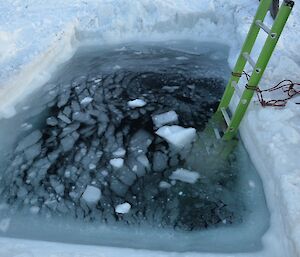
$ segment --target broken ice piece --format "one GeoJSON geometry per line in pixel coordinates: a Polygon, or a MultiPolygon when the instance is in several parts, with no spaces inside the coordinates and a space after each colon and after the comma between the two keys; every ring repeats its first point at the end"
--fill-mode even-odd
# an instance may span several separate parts
{"type": "Polygon", "coordinates": [[[163,181],[162,180],[159,184],[159,187],[163,189],[167,189],[171,187],[172,185],[170,183],[163,181]]]}
{"type": "Polygon", "coordinates": [[[169,178],[173,180],[177,180],[188,183],[192,184],[196,182],[199,178],[200,177],[199,173],[198,173],[194,171],[190,171],[182,168],[179,168],[171,174],[169,178]]]}
{"type": "Polygon", "coordinates": [[[113,152],[113,156],[116,157],[124,157],[126,153],[126,150],[122,148],[118,148],[117,150],[113,152]]]}
{"type": "Polygon", "coordinates": [[[42,136],[42,133],[38,130],[36,130],[34,131],[20,141],[16,149],[16,151],[21,151],[27,148],[28,147],[33,145],[39,141],[42,136]]]}
{"type": "Polygon", "coordinates": [[[148,159],[146,155],[141,155],[137,157],[137,159],[144,167],[148,168],[150,164],[148,159]]]}
{"type": "Polygon", "coordinates": [[[138,99],[134,99],[136,100],[128,101],[128,106],[132,108],[142,107],[146,105],[146,102],[144,100],[138,99]]]}
{"type": "Polygon", "coordinates": [[[173,125],[171,126],[164,126],[157,130],[156,134],[165,139],[169,144],[174,145],[174,146],[179,148],[183,148],[190,145],[195,139],[196,135],[196,129],[192,128],[184,128],[177,125],[173,125]]]}
{"type": "Polygon", "coordinates": [[[129,212],[131,208],[131,205],[129,203],[125,202],[125,203],[117,205],[115,209],[115,212],[119,214],[125,214],[129,212]]]}
{"type": "Polygon", "coordinates": [[[49,117],[49,119],[48,117],[46,121],[47,125],[53,126],[56,126],[58,123],[57,119],[54,117],[49,117]]]}
{"type": "Polygon", "coordinates": [[[83,194],[82,193],[82,198],[86,203],[91,204],[95,204],[100,200],[101,196],[101,192],[99,188],[92,186],[88,185],[85,190],[83,194]]]}
{"type": "Polygon", "coordinates": [[[80,104],[85,106],[92,102],[93,100],[94,99],[90,97],[86,97],[80,101],[80,104]]]}
{"type": "Polygon", "coordinates": [[[124,160],[121,158],[115,158],[110,160],[110,164],[115,168],[118,169],[122,167],[124,163],[124,160]]]}
{"type": "Polygon", "coordinates": [[[174,111],[171,111],[157,115],[154,115],[152,118],[153,121],[156,127],[158,128],[164,125],[171,123],[177,122],[178,120],[178,116],[176,112],[174,111]]]}

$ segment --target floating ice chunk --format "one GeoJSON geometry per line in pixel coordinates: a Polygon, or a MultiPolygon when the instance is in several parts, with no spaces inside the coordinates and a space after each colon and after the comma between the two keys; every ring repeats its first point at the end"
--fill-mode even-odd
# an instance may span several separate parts
{"type": "Polygon", "coordinates": [[[64,152],[70,151],[73,147],[75,143],[75,141],[73,137],[69,135],[67,136],[62,139],[61,140],[61,144],[63,148],[64,152]]]}
{"type": "Polygon", "coordinates": [[[125,214],[129,212],[131,208],[131,205],[129,203],[125,202],[125,203],[117,205],[115,209],[115,212],[121,214],[125,214]]]}
{"type": "Polygon", "coordinates": [[[164,125],[171,123],[177,122],[178,120],[178,116],[176,112],[174,111],[171,111],[157,115],[154,115],[152,118],[153,121],[156,127],[158,128],[164,125]]]}
{"type": "Polygon", "coordinates": [[[175,60],[188,60],[190,59],[184,56],[180,56],[175,58],[177,59],[175,60]]]}
{"type": "Polygon", "coordinates": [[[89,165],[89,169],[92,170],[96,168],[96,165],[92,163],[90,164],[89,165]]]}
{"type": "Polygon", "coordinates": [[[85,190],[82,196],[82,198],[86,203],[91,204],[95,204],[100,200],[101,196],[101,192],[99,188],[92,186],[88,185],[85,190]]]}
{"type": "Polygon", "coordinates": [[[8,229],[10,225],[11,219],[9,218],[5,218],[1,220],[0,223],[0,231],[3,232],[7,232],[8,229]]]}
{"type": "Polygon", "coordinates": [[[121,158],[113,158],[115,159],[111,159],[110,162],[110,163],[113,167],[118,169],[122,167],[124,163],[124,160],[121,158]]]}
{"type": "Polygon", "coordinates": [[[29,147],[24,151],[24,155],[25,155],[27,160],[31,160],[38,156],[41,152],[41,143],[36,143],[38,144],[35,144],[29,147]]]}
{"type": "Polygon", "coordinates": [[[61,111],[57,117],[65,123],[70,124],[71,122],[71,120],[65,115],[64,115],[61,111]]]}
{"type": "Polygon", "coordinates": [[[93,100],[94,99],[90,97],[86,97],[80,101],[80,104],[85,106],[92,102],[93,100]]]}
{"type": "Polygon", "coordinates": [[[195,172],[196,171],[191,171],[184,169],[180,168],[173,172],[172,173],[169,178],[173,180],[177,180],[188,183],[192,184],[196,182],[199,178],[200,177],[199,173],[195,172]]]}
{"type": "Polygon", "coordinates": [[[116,157],[124,157],[126,153],[126,150],[122,148],[118,148],[114,153],[113,151],[113,156],[116,157]]]}
{"type": "Polygon", "coordinates": [[[144,100],[140,99],[134,99],[136,100],[128,101],[128,106],[132,108],[142,107],[146,105],[146,102],[144,100]]]}
{"type": "Polygon", "coordinates": [[[166,155],[160,151],[158,151],[153,154],[153,162],[152,167],[153,171],[157,172],[161,172],[167,168],[168,164],[168,159],[166,155]]]}
{"type": "Polygon", "coordinates": [[[53,126],[56,126],[58,123],[57,119],[54,117],[49,117],[49,119],[48,117],[46,121],[47,125],[53,126]]]}
{"type": "Polygon", "coordinates": [[[144,167],[148,168],[150,164],[148,159],[146,155],[141,155],[137,157],[137,159],[144,167]]]}
{"type": "Polygon", "coordinates": [[[42,136],[42,134],[39,130],[35,130],[19,142],[18,147],[17,145],[16,151],[21,151],[27,148],[28,147],[33,145],[39,141],[42,136]]]}
{"type": "Polygon", "coordinates": [[[163,181],[162,180],[159,184],[159,187],[163,189],[167,189],[171,187],[172,185],[170,183],[163,181]]]}
{"type": "Polygon", "coordinates": [[[195,139],[196,135],[196,130],[193,128],[185,128],[175,125],[171,125],[173,126],[164,126],[157,130],[156,134],[163,138],[169,143],[179,148],[183,148],[190,145],[195,139]]]}

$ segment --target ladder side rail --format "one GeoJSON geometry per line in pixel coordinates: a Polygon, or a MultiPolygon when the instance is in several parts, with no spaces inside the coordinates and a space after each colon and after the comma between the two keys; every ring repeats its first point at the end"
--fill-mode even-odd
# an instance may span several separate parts
{"type": "Polygon", "coordinates": [[[258,85],[262,77],[268,63],[275,48],[286,23],[293,7],[294,2],[289,0],[284,0],[278,13],[270,32],[275,34],[277,36],[272,37],[270,33],[266,41],[258,59],[255,69],[252,74],[248,82],[249,87],[245,89],[230,123],[222,139],[228,140],[232,139],[237,133],[241,121],[244,116],[247,109],[254,94],[255,90],[254,90],[258,85]]]}
{"type": "Polygon", "coordinates": [[[264,21],[264,19],[268,11],[270,6],[271,6],[272,0],[262,0],[259,6],[253,21],[243,45],[242,49],[235,66],[233,70],[233,73],[227,85],[217,111],[221,111],[221,108],[227,108],[233,95],[235,89],[234,88],[233,83],[238,83],[240,78],[239,76],[236,76],[236,74],[241,74],[243,71],[247,61],[242,54],[246,53],[250,54],[252,50],[260,30],[260,27],[256,25],[255,21],[259,20],[264,21]]]}

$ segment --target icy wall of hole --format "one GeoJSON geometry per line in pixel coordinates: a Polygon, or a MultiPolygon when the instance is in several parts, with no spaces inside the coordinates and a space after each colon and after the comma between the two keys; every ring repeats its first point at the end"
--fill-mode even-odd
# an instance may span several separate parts
{"type": "MultiPolygon", "coordinates": [[[[221,63],[227,56],[205,49],[202,56],[197,49],[197,54],[177,51],[175,47],[164,48],[151,45],[100,50],[101,54],[97,55],[97,50],[82,49],[58,72],[51,82],[33,96],[28,106],[28,99],[18,107],[20,112],[14,119],[22,122],[12,137],[14,142],[0,151],[2,162],[0,187],[2,208],[6,207],[13,213],[21,210],[36,215],[48,217],[59,216],[108,224],[144,225],[185,230],[197,230],[214,226],[242,222],[245,209],[242,199],[236,187],[238,170],[235,166],[235,155],[231,156],[222,167],[208,176],[206,172],[210,163],[191,169],[187,158],[193,147],[193,142],[197,136],[194,129],[188,131],[183,128],[194,128],[201,131],[217,106],[224,82],[223,76],[228,72],[227,67],[221,63]],[[163,116],[161,124],[154,118],[166,113],[172,117],[163,116]],[[164,132],[165,124],[174,130],[160,134],[157,129],[164,132]]],[[[9,131],[9,120],[6,127],[9,131]]]]}

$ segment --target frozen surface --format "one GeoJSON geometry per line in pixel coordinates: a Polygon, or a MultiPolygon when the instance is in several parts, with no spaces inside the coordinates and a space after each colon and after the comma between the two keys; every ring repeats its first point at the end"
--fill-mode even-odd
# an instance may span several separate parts
{"type": "MultiPolygon", "coordinates": [[[[49,2],[27,0],[23,1],[1,1],[0,42],[1,111],[1,117],[8,117],[15,113],[14,105],[16,101],[46,81],[56,65],[69,58],[74,51],[76,40],[91,39],[99,43],[123,42],[130,40],[182,39],[213,40],[227,43],[230,47],[229,64],[233,65],[251,22],[258,3],[246,0],[236,1],[210,0],[204,4],[200,1],[160,1],[132,1],[129,5],[127,1],[53,1],[49,2]]],[[[241,127],[241,134],[248,150],[263,180],[269,207],[272,213],[270,230],[263,239],[264,248],[261,252],[246,254],[234,254],[234,256],[298,256],[300,252],[299,216],[300,210],[299,201],[300,191],[298,150],[299,146],[299,108],[291,102],[285,109],[264,109],[256,105],[251,106],[247,116],[241,127]]],[[[299,35],[299,4],[296,3],[294,10],[272,59],[261,86],[268,87],[285,78],[299,81],[299,45],[296,39],[299,35]]],[[[18,255],[39,256],[120,256],[119,249],[89,247],[1,239],[1,256],[14,256],[18,255]]],[[[122,250],[122,254],[128,256],[166,256],[166,253],[122,250]]],[[[15,128],[16,132],[30,129],[32,125],[24,123],[15,128]]],[[[2,136],[1,141],[7,145],[6,152],[14,138],[2,136]]],[[[263,41],[263,33],[253,55],[258,53],[263,41]]],[[[218,59],[223,53],[214,52],[212,58],[218,59]]],[[[201,254],[201,256],[215,256],[215,254],[201,254]]],[[[165,86],[165,91],[174,89],[165,86]]],[[[190,256],[195,256],[200,254],[184,254],[190,256]]],[[[176,59],[182,59],[182,55],[178,55],[176,59]]],[[[6,124],[1,121],[3,130],[6,124]]],[[[172,256],[181,256],[181,254],[172,254],[172,256]]],[[[270,23],[269,15],[266,23],[270,23]]],[[[6,129],[8,134],[12,129],[6,129]]],[[[223,254],[227,257],[233,254],[223,254]]],[[[245,83],[241,83],[241,89],[245,83]]]]}

